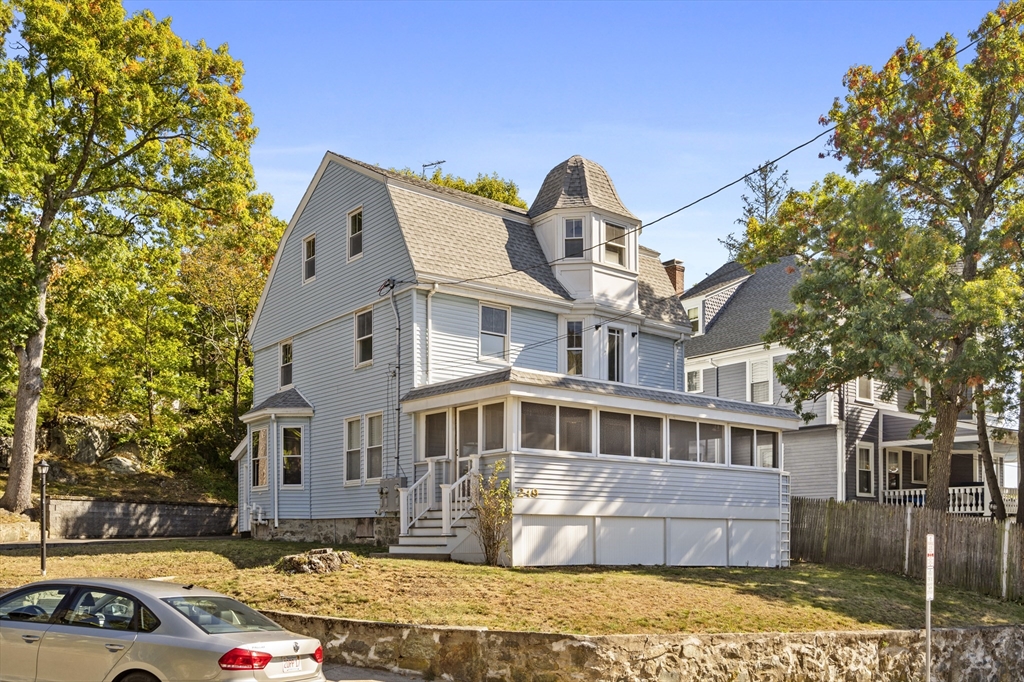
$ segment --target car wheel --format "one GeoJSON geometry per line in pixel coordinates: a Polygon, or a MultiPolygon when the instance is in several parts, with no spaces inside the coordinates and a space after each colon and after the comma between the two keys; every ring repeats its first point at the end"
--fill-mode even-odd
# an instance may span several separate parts
{"type": "Polygon", "coordinates": [[[120,679],[119,682],[160,682],[156,678],[148,673],[139,671],[129,673],[120,679]]]}

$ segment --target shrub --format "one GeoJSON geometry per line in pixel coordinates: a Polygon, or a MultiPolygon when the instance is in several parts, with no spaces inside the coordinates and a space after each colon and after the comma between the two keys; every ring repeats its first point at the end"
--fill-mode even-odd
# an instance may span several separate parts
{"type": "Polygon", "coordinates": [[[491,566],[499,565],[503,551],[507,549],[514,498],[508,478],[502,478],[500,474],[505,470],[505,460],[499,460],[494,464],[489,477],[478,473],[478,479],[473,488],[473,505],[476,516],[469,524],[472,531],[479,540],[485,555],[485,562],[491,566]]]}

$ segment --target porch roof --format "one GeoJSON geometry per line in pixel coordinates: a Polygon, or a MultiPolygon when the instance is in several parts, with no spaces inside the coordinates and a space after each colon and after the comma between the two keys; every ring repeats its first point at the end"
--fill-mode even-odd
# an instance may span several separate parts
{"type": "Polygon", "coordinates": [[[712,410],[777,420],[786,420],[795,429],[801,421],[790,408],[719,398],[712,398],[699,394],[645,387],[521,369],[511,367],[455,380],[423,386],[410,390],[401,400],[405,403],[507,383],[526,386],[566,390],[584,394],[651,401],[676,406],[686,406],[704,410],[712,410]]]}

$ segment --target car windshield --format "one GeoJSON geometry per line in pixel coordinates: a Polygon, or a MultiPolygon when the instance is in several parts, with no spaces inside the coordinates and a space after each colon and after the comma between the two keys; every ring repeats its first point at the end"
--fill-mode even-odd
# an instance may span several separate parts
{"type": "Polygon", "coordinates": [[[283,629],[264,616],[235,600],[225,597],[215,597],[197,596],[167,598],[163,600],[208,634],[216,634],[258,631],[282,631],[283,629]]]}

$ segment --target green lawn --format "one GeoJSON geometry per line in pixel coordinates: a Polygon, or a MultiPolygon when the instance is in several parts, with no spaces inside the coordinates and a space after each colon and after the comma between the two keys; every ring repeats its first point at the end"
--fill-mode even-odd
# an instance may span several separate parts
{"type": "MultiPolygon", "coordinates": [[[[924,627],[923,584],[882,573],[804,564],[788,569],[568,568],[502,569],[451,563],[368,558],[369,547],[345,547],[362,555],[357,564],[325,576],[278,574],[272,566],[282,555],[302,551],[315,545],[242,540],[175,541],[57,546],[49,548],[48,576],[173,577],[175,581],[205,586],[234,596],[258,608],[397,622],[482,626],[489,628],[598,634],[629,633],[806,631],[924,627]]],[[[939,589],[932,609],[935,626],[1024,623],[1024,605],[1006,603],[967,592],[939,589]]],[[[0,552],[0,586],[11,587],[38,579],[38,553],[32,549],[0,552]]]]}

